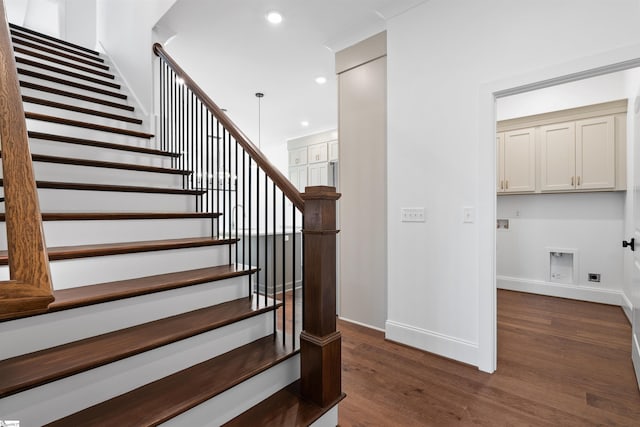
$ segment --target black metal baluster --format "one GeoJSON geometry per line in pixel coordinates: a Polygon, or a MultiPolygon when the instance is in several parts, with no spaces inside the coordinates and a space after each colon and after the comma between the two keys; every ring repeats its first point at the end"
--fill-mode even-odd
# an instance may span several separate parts
{"type": "MultiPolygon", "coordinates": [[[[220,148],[221,128],[219,120],[217,122],[217,129],[215,137],[214,135],[216,149],[215,152],[216,159],[215,160],[216,165],[214,174],[216,182],[215,186],[216,190],[216,210],[222,215],[226,215],[220,208],[220,148]]],[[[218,221],[218,226],[216,232],[216,237],[219,237],[220,231],[220,227],[221,221],[218,221]]],[[[222,221],[224,221],[224,216],[222,216],[222,221]]]]}
{"type": "Polygon", "coordinates": [[[268,206],[269,202],[268,195],[268,177],[265,171],[264,173],[265,177],[264,184],[264,226],[265,230],[264,237],[264,267],[265,289],[264,302],[265,300],[265,307],[268,303],[268,281],[269,277],[268,254],[268,242],[269,234],[268,225],[269,227],[268,218],[268,206]]]}
{"type": "MultiPolygon", "coordinates": [[[[235,188],[235,238],[238,239],[238,219],[239,203],[239,199],[238,178],[237,177],[239,172],[238,169],[238,145],[239,145],[237,140],[235,140],[235,168],[233,176],[234,176],[235,188]]],[[[236,265],[238,264],[239,256],[238,252],[239,248],[238,242],[236,242],[235,249],[235,261],[236,265]]]]}
{"type": "MultiPolygon", "coordinates": [[[[273,227],[272,232],[272,262],[273,294],[273,302],[275,305],[276,297],[277,272],[276,269],[276,243],[277,245],[276,239],[277,235],[276,230],[276,187],[275,182],[272,182],[272,223],[273,227]]],[[[273,329],[275,333],[276,327],[277,314],[275,309],[273,315],[273,329]]],[[[284,283],[283,285],[283,296],[284,294],[284,283]]]]}
{"type": "Polygon", "coordinates": [[[295,205],[292,205],[292,272],[292,337],[292,348],[295,349],[296,323],[297,318],[296,317],[296,209],[295,205]]]}
{"type": "MultiPolygon", "coordinates": [[[[259,270],[258,269],[257,275],[258,279],[257,284],[258,290],[257,288],[258,296],[260,293],[260,273],[263,273],[260,262],[260,241],[259,243],[260,235],[260,177],[260,172],[258,168],[256,168],[256,266],[259,270]]],[[[265,287],[266,289],[266,282],[265,287]]]]}
{"type": "Polygon", "coordinates": [[[282,231],[282,270],[281,268],[282,276],[282,296],[282,342],[284,346],[286,343],[286,275],[286,210],[285,195],[282,191],[282,208],[281,213],[282,225],[281,223],[282,231]]]}
{"type": "MultiPolygon", "coordinates": [[[[248,226],[248,254],[249,258],[250,268],[254,268],[253,259],[252,242],[253,238],[251,234],[252,232],[252,189],[253,184],[252,177],[252,160],[249,155],[248,162],[248,226]]],[[[257,272],[250,275],[250,277],[259,277],[257,272]]],[[[251,296],[251,280],[249,286],[251,296]]]]}

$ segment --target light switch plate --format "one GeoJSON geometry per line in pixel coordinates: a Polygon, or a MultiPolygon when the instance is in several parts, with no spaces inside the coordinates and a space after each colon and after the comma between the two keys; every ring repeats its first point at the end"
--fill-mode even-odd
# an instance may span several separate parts
{"type": "Polygon", "coordinates": [[[463,210],[463,222],[466,223],[474,223],[475,221],[475,208],[473,207],[464,207],[463,210]]]}
{"type": "Polygon", "coordinates": [[[425,222],[426,220],[425,213],[425,209],[422,207],[418,208],[401,208],[401,222],[425,222]]]}

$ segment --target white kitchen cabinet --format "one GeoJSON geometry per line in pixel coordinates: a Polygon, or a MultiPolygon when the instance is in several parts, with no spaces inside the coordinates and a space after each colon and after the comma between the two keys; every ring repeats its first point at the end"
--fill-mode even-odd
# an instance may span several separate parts
{"type": "Polygon", "coordinates": [[[329,161],[337,161],[339,157],[339,146],[338,141],[333,141],[329,143],[329,161]]]}
{"type": "Polygon", "coordinates": [[[541,191],[552,191],[614,189],[616,185],[616,154],[614,116],[605,116],[545,126],[540,127],[541,159],[541,191]]]}
{"type": "Polygon", "coordinates": [[[329,185],[336,186],[336,167],[338,159],[339,145],[337,131],[333,130],[305,136],[287,141],[287,148],[289,152],[289,177],[292,183],[297,187],[299,191],[304,191],[306,186],[324,186],[329,185]],[[299,160],[297,164],[294,160],[304,158],[304,160],[299,160]]]}
{"type": "Polygon", "coordinates": [[[327,143],[321,143],[319,144],[315,144],[308,147],[308,164],[326,162],[328,161],[328,155],[327,151],[328,145],[327,143]]]}
{"type": "Polygon", "coordinates": [[[289,151],[289,166],[298,166],[307,164],[307,160],[308,154],[307,147],[303,147],[289,151]]]}
{"type": "Polygon", "coordinates": [[[512,193],[532,192],[536,190],[535,179],[536,175],[535,148],[535,128],[528,128],[519,130],[498,133],[497,138],[498,170],[497,191],[503,193],[512,193]]]}
{"type": "Polygon", "coordinates": [[[304,192],[305,188],[307,185],[307,167],[305,166],[289,167],[289,179],[294,186],[301,192],[304,192]]]}
{"type": "Polygon", "coordinates": [[[328,185],[328,165],[327,161],[322,163],[310,164],[308,167],[308,186],[318,186],[322,185],[324,186],[328,185]]]}

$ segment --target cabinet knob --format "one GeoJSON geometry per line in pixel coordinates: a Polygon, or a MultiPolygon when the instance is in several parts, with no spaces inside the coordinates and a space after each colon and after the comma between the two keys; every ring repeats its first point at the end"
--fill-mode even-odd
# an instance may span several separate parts
{"type": "Polygon", "coordinates": [[[579,175],[577,178],[577,186],[580,186],[581,185],[580,181],[581,183],[581,178],[579,175]]]}

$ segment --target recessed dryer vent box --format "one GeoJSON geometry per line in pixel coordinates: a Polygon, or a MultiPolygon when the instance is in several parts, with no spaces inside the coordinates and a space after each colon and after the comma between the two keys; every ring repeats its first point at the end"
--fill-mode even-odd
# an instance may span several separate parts
{"type": "Polygon", "coordinates": [[[548,281],[554,283],[571,284],[575,284],[575,280],[577,276],[577,250],[573,249],[547,248],[549,262],[548,281]]]}

